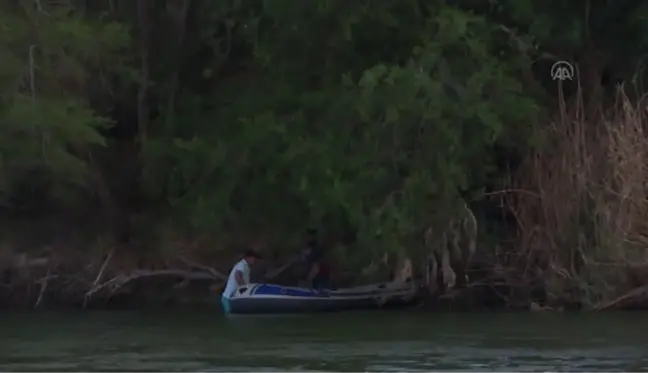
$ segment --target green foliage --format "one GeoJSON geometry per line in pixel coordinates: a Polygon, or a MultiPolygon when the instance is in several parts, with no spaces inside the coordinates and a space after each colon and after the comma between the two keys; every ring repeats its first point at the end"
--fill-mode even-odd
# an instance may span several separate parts
{"type": "Polygon", "coordinates": [[[459,192],[480,183],[489,170],[483,161],[507,124],[535,115],[533,101],[525,97],[514,75],[518,66],[501,61],[489,45],[494,29],[483,19],[449,7],[424,17],[416,7],[387,3],[367,13],[360,2],[353,6],[331,1],[334,7],[358,7],[349,19],[340,21],[337,12],[303,4],[299,10],[274,8],[264,13],[265,25],[280,24],[282,29],[272,33],[260,28],[257,35],[248,35],[255,51],[248,73],[253,79],[225,81],[215,96],[217,109],[202,113],[208,120],[192,117],[180,120],[204,134],[181,142],[172,147],[154,145],[157,162],[164,158],[173,164],[171,172],[157,171],[167,176],[166,182],[154,181],[149,185],[166,185],[173,206],[192,207],[184,212],[199,219],[186,220],[216,229],[228,218],[252,227],[261,225],[287,233],[307,224],[323,225],[332,219],[344,220],[359,230],[360,244],[379,256],[386,251],[402,251],[433,220],[449,216],[459,192]],[[392,55],[361,53],[351,46],[371,42],[363,27],[388,28],[404,23],[393,15],[394,7],[412,19],[407,21],[408,45],[403,43],[403,34],[379,40],[392,55]],[[341,21],[343,25],[324,31],[341,21]],[[330,55],[342,58],[325,61],[330,55]]]}
{"type": "Polygon", "coordinates": [[[270,231],[283,242],[293,242],[306,226],[326,226],[336,238],[346,230],[357,231],[360,257],[415,250],[424,228],[453,214],[459,197],[491,186],[504,170],[496,168],[494,147],[524,151],[542,113],[537,81],[529,80],[535,58],[545,52],[574,59],[591,39],[611,57],[621,47],[635,66],[643,58],[622,43],[610,43],[616,31],[633,41],[645,37],[642,7],[623,6],[638,11],[631,16],[602,2],[580,2],[498,1],[425,4],[419,1],[194,1],[156,2],[143,10],[127,0],[115,0],[106,8],[101,4],[39,10],[30,2],[4,7],[0,17],[0,100],[2,193],[8,202],[23,179],[80,195],[71,185],[87,185],[88,157],[96,146],[110,146],[108,162],[94,165],[99,174],[127,168],[119,154],[124,143],[138,150],[127,162],[139,169],[136,176],[115,171],[108,183],[113,192],[147,201],[162,219],[171,221],[175,230],[224,236],[242,232],[270,231]],[[112,124],[117,134],[105,131],[112,124]]]}
{"type": "Polygon", "coordinates": [[[49,15],[31,8],[31,4],[17,7],[14,14],[3,14],[0,21],[4,29],[0,41],[0,52],[3,56],[0,79],[0,120],[1,126],[0,147],[1,171],[3,182],[0,191],[0,199],[5,203],[22,204],[21,198],[38,199],[43,202],[53,198],[55,202],[62,199],[69,203],[78,193],[77,187],[86,187],[88,180],[86,157],[91,146],[105,146],[105,140],[100,133],[111,121],[96,114],[78,87],[87,81],[88,70],[111,61],[111,54],[128,44],[128,40],[125,28],[117,24],[96,23],[65,15],[49,15]],[[24,195],[25,188],[36,192],[48,191],[39,195],[24,195]]]}

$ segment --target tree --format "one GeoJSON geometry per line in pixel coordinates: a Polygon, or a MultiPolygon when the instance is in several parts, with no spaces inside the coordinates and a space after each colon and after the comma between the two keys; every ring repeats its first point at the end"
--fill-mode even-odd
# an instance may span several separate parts
{"type": "Polygon", "coordinates": [[[87,21],[69,7],[57,7],[46,11],[27,1],[22,1],[17,4],[4,4],[0,21],[4,28],[0,41],[0,50],[4,57],[3,76],[0,82],[1,101],[0,118],[3,123],[0,150],[3,176],[2,197],[5,206],[15,208],[27,204],[32,208],[43,203],[73,199],[88,185],[88,152],[92,147],[106,145],[101,132],[112,120],[98,115],[84,96],[93,85],[102,84],[103,74],[109,73],[121,50],[129,41],[125,28],[116,23],[87,21]],[[89,74],[96,74],[97,79],[89,74]]]}

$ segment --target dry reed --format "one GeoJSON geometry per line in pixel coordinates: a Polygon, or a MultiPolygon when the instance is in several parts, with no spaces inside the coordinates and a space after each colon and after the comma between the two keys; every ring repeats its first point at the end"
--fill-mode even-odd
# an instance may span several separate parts
{"type": "Polygon", "coordinates": [[[561,99],[560,109],[550,125],[538,129],[538,135],[542,137],[542,145],[535,147],[511,181],[510,190],[522,190],[530,193],[507,193],[504,199],[519,221],[515,257],[523,260],[509,264],[522,269],[522,276],[532,273],[536,274],[548,295],[549,304],[558,305],[564,302],[576,302],[589,309],[623,307],[643,301],[648,290],[648,275],[642,276],[648,269],[648,121],[645,98],[632,101],[620,86],[613,107],[594,115],[586,115],[580,98],[570,105],[561,99]]]}

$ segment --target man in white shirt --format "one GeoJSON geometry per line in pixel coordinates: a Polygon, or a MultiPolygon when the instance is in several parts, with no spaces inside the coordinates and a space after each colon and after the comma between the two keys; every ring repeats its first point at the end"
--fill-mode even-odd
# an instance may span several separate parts
{"type": "Polygon", "coordinates": [[[260,257],[254,250],[248,250],[245,254],[242,260],[236,263],[230,272],[228,278],[225,288],[221,296],[221,302],[225,313],[229,313],[230,309],[229,301],[239,287],[244,285],[250,282],[250,267],[253,266],[260,257]]]}

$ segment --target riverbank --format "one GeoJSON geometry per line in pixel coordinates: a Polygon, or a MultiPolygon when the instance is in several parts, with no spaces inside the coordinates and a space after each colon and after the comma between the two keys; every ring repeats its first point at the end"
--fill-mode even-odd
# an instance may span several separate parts
{"type": "MultiPolygon", "coordinates": [[[[219,298],[227,272],[236,259],[220,260],[219,266],[184,257],[167,258],[139,269],[136,262],[130,262],[120,255],[121,251],[114,248],[103,255],[94,256],[53,253],[48,257],[35,258],[22,254],[13,258],[12,266],[4,265],[0,290],[0,309],[142,309],[207,308],[220,309],[219,298]]],[[[501,272],[496,273],[482,269],[470,272],[472,280],[460,287],[431,293],[422,281],[418,281],[421,286],[419,297],[407,308],[432,312],[443,311],[529,311],[533,312],[596,311],[626,309],[648,309],[648,305],[643,301],[641,287],[619,297],[589,307],[576,301],[578,294],[563,294],[562,298],[549,298],[547,294],[549,283],[534,282],[531,278],[507,277],[501,272]]],[[[289,270],[286,274],[269,282],[287,284],[296,283],[289,270]]],[[[359,285],[346,279],[345,286],[359,285]]],[[[254,275],[259,279],[267,267],[254,275]]]]}
{"type": "Polygon", "coordinates": [[[114,251],[109,251],[105,256],[91,260],[79,260],[64,261],[53,256],[46,258],[29,258],[23,254],[15,265],[5,267],[3,271],[3,283],[0,292],[0,303],[6,308],[126,308],[144,306],[167,306],[209,304],[219,286],[223,281],[224,275],[209,267],[196,264],[187,259],[179,259],[174,262],[167,262],[164,267],[153,265],[142,270],[134,266],[124,265],[123,258],[118,259],[114,251]]]}
{"type": "MultiPolygon", "coordinates": [[[[220,308],[219,298],[227,273],[239,257],[241,251],[222,249],[205,239],[201,244],[181,244],[182,240],[170,241],[163,251],[125,244],[96,235],[93,241],[88,229],[84,238],[75,240],[69,238],[80,231],[56,218],[54,228],[44,229],[52,220],[46,222],[35,220],[25,221],[24,225],[31,229],[5,229],[3,237],[8,238],[13,231],[13,239],[4,241],[0,258],[0,309],[125,309],[148,308],[220,308]]],[[[632,283],[608,291],[604,297],[590,291],[581,278],[565,275],[556,264],[539,260],[539,254],[547,255],[547,251],[535,253],[536,257],[526,255],[515,245],[493,250],[481,244],[477,254],[469,264],[468,281],[451,288],[425,286],[418,265],[414,264],[414,275],[421,286],[420,302],[412,305],[411,309],[431,311],[470,311],[493,310],[540,311],[558,312],[575,310],[594,311],[625,309],[648,309],[646,285],[632,283]]],[[[335,259],[334,285],[342,287],[388,281],[389,269],[385,265],[372,276],[362,276],[371,267],[375,267],[374,262],[356,266],[335,259]]],[[[266,259],[253,275],[260,280],[264,274],[282,266],[290,259],[289,252],[276,253],[264,248],[266,259]]],[[[297,284],[294,274],[290,269],[270,281],[286,285],[297,284]]],[[[630,274],[635,270],[641,275],[639,264],[623,267],[617,262],[616,272],[630,274]]],[[[585,273],[591,272],[598,264],[593,262],[582,268],[585,273]]],[[[264,246],[260,240],[254,239],[255,245],[264,246]]],[[[444,277],[438,272],[440,284],[444,277]]]]}

